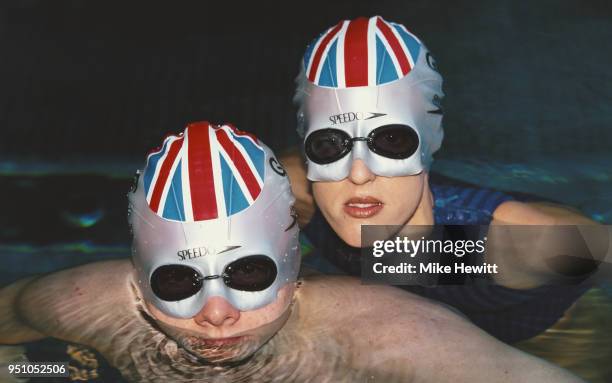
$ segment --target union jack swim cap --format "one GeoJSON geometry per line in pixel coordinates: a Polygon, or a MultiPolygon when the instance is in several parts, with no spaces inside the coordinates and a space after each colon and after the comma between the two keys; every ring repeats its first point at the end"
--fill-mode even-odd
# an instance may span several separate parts
{"type": "Polygon", "coordinates": [[[145,300],[169,316],[186,319],[195,317],[212,297],[221,297],[241,312],[258,309],[275,301],[281,288],[296,281],[300,264],[297,218],[291,208],[295,201],[292,194],[287,174],[270,149],[256,138],[229,125],[217,126],[204,121],[188,125],[182,134],[167,136],[163,145],[148,155],[145,169],[136,179],[128,198],[128,221],[133,233],[132,258],[138,277],[138,286],[145,300]],[[274,281],[266,280],[267,287],[254,291],[245,291],[227,285],[221,275],[227,273],[233,263],[254,255],[264,256],[273,262],[276,270],[266,267],[274,281]],[[156,293],[154,274],[164,266],[173,266],[166,276],[185,266],[192,277],[198,275],[207,282],[202,287],[189,291],[192,295],[166,299],[156,293]]]}
{"type": "Polygon", "coordinates": [[[144,190],[149,207],[160,217],[170,220],[184,222],[192,222],[232,216],[252,205],[261,193],[265,175],[265,153],[257,138],[230,125],[215,126],[205,121],[189,124],[182,134],[169,136],[165,139],[162,146],[148,155],[143,177],[144,190]]]}
{"type": "Polygon", "coordinates": [[[374,86],[390,82],[406,76],[415,65],[422,46],[421,41],[401,24],[385,21],[381,16],[375,16],[368,19],[363,17],[352,20],[345,20],[330,28],[311,43],[304,54],[304,66],[308,80],[318,86],[337,88],[345,88],[363,86],[374,86]]]}

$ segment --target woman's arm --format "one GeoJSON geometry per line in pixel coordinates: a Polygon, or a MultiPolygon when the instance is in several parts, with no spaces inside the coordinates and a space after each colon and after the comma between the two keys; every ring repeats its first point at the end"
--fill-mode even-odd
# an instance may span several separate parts
{"type": "Polygon", "coordinates": [[[487,248],[487,261],[499,265],[500,274],[495,276],[497,282],[506,287],[518,289],[533,288],[544,284],[557,283],[563,284],[576,282],[593,274],[605,259],[609,244],[609,234],[607,228],[571,209],[558,205],[546,203],[526,203],[515,201],[509,201],[500,205],[493,214],[494,219],[489,230],[487,248]]]}
{"type": "Polygon", "coordinates": [[[561,205],[543,202],[529,202],[507,201],[498,206],[493,215],[494,220],[500,223],[519,225],[596,225],[596,222],[586,217],[577,211],[561,205]]]}

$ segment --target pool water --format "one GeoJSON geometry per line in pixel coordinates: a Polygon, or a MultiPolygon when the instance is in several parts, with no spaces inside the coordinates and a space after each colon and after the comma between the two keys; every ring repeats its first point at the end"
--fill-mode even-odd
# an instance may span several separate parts
{"type": "MultiPolygon", "coordinates": [[[[130,253],[130,240],[126,216],[127,194],[136,165],[129,163],[110,164],[105,171],[105,164],[99,162],[94,166],[6,162],[0,162],[0,212],[0,287],[28,275],[42,273],[100,260],[127,257],[130,253]]],[[[525,192],[573,206],[600,223],[612,224],[612,158],[608,156],[591,156],[530,159],[529,163],[492,161],[482,158],[438,159],[432,170],[448,177],[501,190],[525,192]]],[[[612,284],[605,284],[584,295],[555,326],[535,338],[519,343],[518,347],[564,367],[592,382],[612,382],[612,335],[608,325],[612,319],[612,284]]],[[[70,344],[75,355],[82,357],[88,352],[70,344]]],[[[2,349],[0,355],[9,351],[2,349]]]]}
{"type": "Polygon", "coordinates": [[[538,356],[569,370],[588,381],[604,383],[612,381],[612,335],[610,331],[610,322],[612,318],[612,300],[609,293],[600,288],[593,288],[580,298],[555,325],[536,337],[525,341],[519,342],[516,346],[520,349],[538,356]]]}
{"type": "MultiPolygon", "coordinates": [[[[526,161],[505,162],[480,157],[443,159],[434,161],[433,170],[450,177],[500,190],[522,192],[556,201],[575,208],[591,218],[604,224],[612,224],[612,153],[601,154],[556,157],[531,157],[526,161]]],[[[536,337],[519,343],[517,347],[568,369],[590,382],[612,382],[612,335],[609,324],[612,320],[612,282],[592,289],[579,299],[569,311],[555,325],[536,337]]]]}
{"type": "Polygon", "coordinates": [[[527,193],[547,199],[553,200],[575,208],[598,222],[612,224],[612,152],[603,154],[579,155],[558,157],[550,156],[541,157],[531,156],[522,162],[518,161],[508,162],[480,157],[445,158],[435,160],[432,170],[446,176],[479,185],[505,191],[514,191],[527,193]]]}

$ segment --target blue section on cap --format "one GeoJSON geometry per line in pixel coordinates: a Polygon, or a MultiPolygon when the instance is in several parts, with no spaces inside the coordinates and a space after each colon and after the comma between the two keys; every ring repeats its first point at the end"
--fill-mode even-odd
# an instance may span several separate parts
{"type": "Polygon", "coordinates": [[[416,63],[420,51],[421,45],[416,39],[404,30],[400,25],[395,23],[391,23],[394,28],[398,32],[409,51],[411,56],[414,63],[416,63]]]}
{"type": "Polygon", "coordinates": [[[337,87],[336,70],[336,51],[337,41],[336,39],[330,47],[325,60],[322,66],[319,80],[318,85],[322,86],[333,87],[337,87]]]}
{"type": "Polygon", "coordinates": [[[231,133],[233,138],[245,149],[247,153],[254,165],[262,181],[264,180],[265,170],[265,154],[263,150],[259,147],[254,144],[250,139],[243,136],[239,136],[231,133]]]}
{"type": "Polygon", "coordinates": [[[392,60],[383,43],[380,38],[376,36],[377,67],[377,85],[387,83],[398,79],[397,72],[392,60]]]}
{"type": "Polygon", "coordinates": [[[323,33],[316,38],[308,45],[304,54],[304,69],[307,70],[309,61],[313,53],[315,46],[317,42],[322,37],[323,33]]]}
{"type": "Polygon", "coordinates": [[[174,173],[166,198],[163,214],[163,218],[179,221],[185,221],[184,216],[184,208],[182,192],[181,166],[181,162],[179,162],[174,173]]]}
{"type": "Polygon", "coordinates": [[[223,188],[226,207],[226,215],[230,216],[243,210],[249,207],[249,205],[229,166],[221,154],[219,156],[220,160],[223,184],[223,188]]]}

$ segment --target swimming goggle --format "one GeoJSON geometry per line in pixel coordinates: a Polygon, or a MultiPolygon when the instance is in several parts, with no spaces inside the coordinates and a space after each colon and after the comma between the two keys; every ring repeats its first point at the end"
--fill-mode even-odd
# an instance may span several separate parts
{"type": "Polygon", "coordinates": [[[327,128],[314,131],[306,138],[305,145],[305,151],[309,160],[318,164],[329,164],[339,160],[348,154],[352,150],[354,141],[361,141],[365,142],[371,151],[381,156],[392,159],[405,159],[411,157],[417,150],[419,146],[419,141],[418,134],[409,125],[393,124],[389,124],[374,129],[365,137],[351,137],[346,131],[332,128],[327,128]]]}
{"type": "Polygon", "coordinates": [[[226,286],[235,290],[251,292],[262,291],[270,287],[277,278],[277,268],[275,262],[269,257],[262,255],[252,255],[235,260],[226,266],[222,274],[204,276],[197,270],[189,266],[176,264],[164,265],[157,268],[150,277],[150,285],[154,294],[161,300],[174,302],[186,299],[198,293],[204,286],[204,282],[215,279],[222,279],[226,286]]]}

